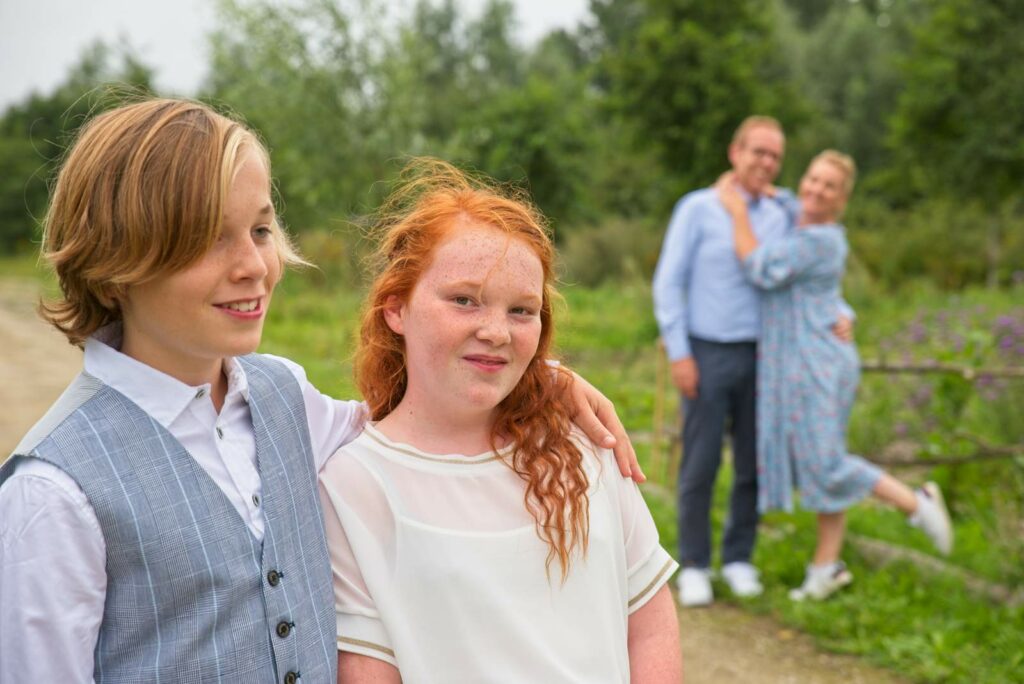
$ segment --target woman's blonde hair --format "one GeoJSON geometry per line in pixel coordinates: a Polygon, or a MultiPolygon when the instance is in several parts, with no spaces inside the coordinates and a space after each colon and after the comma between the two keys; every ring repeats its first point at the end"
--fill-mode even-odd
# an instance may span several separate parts
{"type": "MultiPolygon", "coordinates": [[[[122,106],[98,115],[83,126],[60,167],[44,223],[42,255],[57,273],[62,297],[40,304],[41,314],[78,346],[100,327],[121,319],[119,299],[128,287],[185,269],[205,254],[220,234],[225,199],[246,151],[257,153],[269,173],[269,155],[254,131],[198,102],[178,99],[153,99],[122,106]]],[[[275,221],[273,229],[282,264],[303,264],[285,232],[275,221]]]]}
{"type": "Polygon", "coordinates": [[[586,550],[589,530],[587,479],[582,463],[583,455],[571,438],[573,408],[568,396],[572,377],[567,370],[547,365],[553,337],[552,304],[557,295],[554,285],[554,249],[543,217],[523,193],[503,192],[481,180],[471,178],[443,161],[419,158],[405,168],[396,189],[382,207],[375,231],[379,237],[374,278],[363,314],[355,366],[356,381],[375,421],[391,413],[403,398],[408,382],[404,340],[388,326],[384,311],[391,297],[407,302],[424,271],[429,267],[437,246],[466,220],[496,228],[529,247],[542,263],[543,291],[540,313],[541,331],[537,349],[516,387],[499,405],[491,433],[492,449],[500,436],[516,445],[508,464],[526,484],[524,499],[527,510],[533,515],[539,537],[550,546],[546,566],[558,559],[563,580],[567,575],[573,549],[586,550]]]}
{"type": "Polygon", "coordinates": [[[855,185],[857,172],[856,165],[852,157],[848,155],[832,149],[826,149],[815,156],[807,168],[820,161],[828,162],[840,170],[844,174],[843,191],[848,199],[855,185]]]}

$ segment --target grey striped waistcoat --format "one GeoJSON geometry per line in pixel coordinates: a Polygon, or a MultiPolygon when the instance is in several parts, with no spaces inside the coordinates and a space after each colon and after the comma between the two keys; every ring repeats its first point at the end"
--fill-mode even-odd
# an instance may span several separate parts
{"type": "MultiPolygon", "coordinates": [[[[95,682],[291,682],[298,676],[306,683],[336,681],[335,625],[332,582],[301,387],[281,363],[252,354],[240,359],[248,379],[265,523],[264,543],[258,543],[225,495],[171,434],[122,394],[82,373],[15,453],[42,459],[59,467],[79,484],[96,513],[106,544],[107,594],[95,657],[95,682]]],[[[0,485],[13,471],[14,457],[0,471],[0,485]]]]}

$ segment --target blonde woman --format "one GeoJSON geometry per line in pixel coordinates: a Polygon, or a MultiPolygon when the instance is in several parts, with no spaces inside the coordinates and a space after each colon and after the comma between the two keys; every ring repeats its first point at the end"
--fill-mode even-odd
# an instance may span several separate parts
{"type": "Polygon", "coordinates": [[[828,149],[814,158],[801,180],[798,193],[797,229],[779,239],[761,245],[751,230],[746,205],[728,174],[716,185],[722,201],[733,220],[735,249],[749,280],[762,291],[762,327],[758,368],[758,451],[760,511],[792,509],[791,489],[799,489],[801,507],[818,512],[818,542],[803,585],[790,593],[793,600],[822,599],[851,582],[853,577],[839,558],[845,530],[845,510],[871,493],[905,513],[912,525],[922,528],[942,554],[950,553],[954,535],[940,490],[933,482],[915,491],[862,458],[847,453],[846,436],[849,415],[859,379],[859,359],[853,342],[840,340],[832,332],[848,250],[844,227],[838,223],[854,185],[856,170],[851,157],[828,149]]]}

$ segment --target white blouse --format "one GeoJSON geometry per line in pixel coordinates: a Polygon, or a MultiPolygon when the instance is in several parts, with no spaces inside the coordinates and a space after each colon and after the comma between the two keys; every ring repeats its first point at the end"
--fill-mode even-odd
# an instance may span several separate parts
{"type": "Polygon", "coordinates": [[[334,580],[339,649],[380,659],[397,666],[405,682],[629,682],[628,615],[643,606],[669,578],[678,565],[659,544],[655,524],[634,482],[621,477],[610,450],[597,449],[581,435],[577,436],[589,481],[590,538],[585,558],[575,553],[563,584],[557,559],[551,564],[550,579],[544,568],[549,546],[539,538],[524,502],[524,483],[502,460],[509,450],[475,456],[427,454],[409,445],[394,443],[369,424],[360,437],[338,450],[321,471],[320,481],[334,580]]]}

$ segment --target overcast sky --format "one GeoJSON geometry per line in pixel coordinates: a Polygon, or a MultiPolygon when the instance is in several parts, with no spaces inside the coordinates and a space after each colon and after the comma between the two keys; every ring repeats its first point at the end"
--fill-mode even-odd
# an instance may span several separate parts
{"type": "MultiPolygon", "coordinates": [[[[62,81],[71,65],[76,63],[85,47],[99,38],[111,44],[125,39],[134,47],[144,63],[156,70],[156,86],[167,94],[191,94],[203,78],[206,66],[204,35],[213,25],[213,0],[0,0],[0,111],[34,91],[47,93],[62,81]]],[[[521,40],[531,42],[557,27],[573,28],[585,14],[589,0],[514,0],[517,10],[521,40]]],[[[469,12],[479,12],[486,0],[457,0],[469,12]]],[[[411,7],[411,0],[402,0],[401,5],[411,7]]]]}

